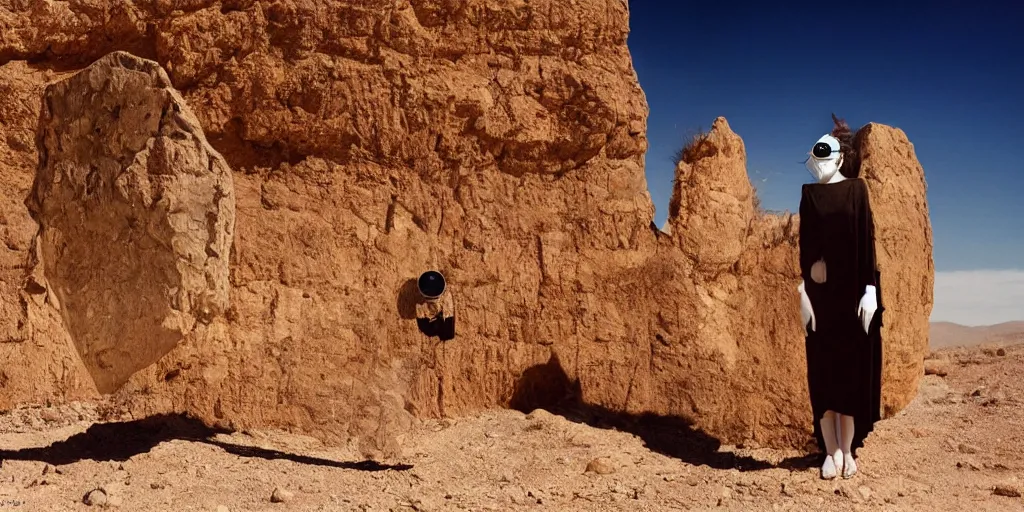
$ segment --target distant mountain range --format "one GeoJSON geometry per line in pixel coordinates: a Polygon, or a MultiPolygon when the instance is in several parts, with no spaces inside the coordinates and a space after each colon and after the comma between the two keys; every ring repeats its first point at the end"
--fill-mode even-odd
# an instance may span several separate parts
{"type": "Polygon", "coordinates": [[[984,343],[1013,342],[1024,342],[1024,321],[1014,321],[986,326],[966,326],[950,322],[930,322],[930,339],[929,344],[931,349],[938,349],[951,347],[976,345],[984,343]]]}

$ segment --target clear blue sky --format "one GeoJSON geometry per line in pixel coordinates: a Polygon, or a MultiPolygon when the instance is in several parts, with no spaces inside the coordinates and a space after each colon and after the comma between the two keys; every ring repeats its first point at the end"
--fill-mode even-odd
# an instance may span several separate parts
{"type": "Polygon", "coordinates": [[[685,2],[630,0],[631,32],[627,42],[650,108],[646,172],[659,226],[664,222],[673,177],[672,153],[698,128],[707,129],[720,114],[746,142],[748,171],[766,209],[797,211],[801,185],[811,178],[801,163],[813,142],[831,128],[831,112],[846,119],[853,129],[872,121],[899,127],[907,133],[924,168],[934,236],[936,271],[1024,268],[1024,4],[982,1],[949,3],[959,7],[936,7],[944,2],[870,3],[810,3],[797,7],[780,7],[783,3],[685,2]]]}

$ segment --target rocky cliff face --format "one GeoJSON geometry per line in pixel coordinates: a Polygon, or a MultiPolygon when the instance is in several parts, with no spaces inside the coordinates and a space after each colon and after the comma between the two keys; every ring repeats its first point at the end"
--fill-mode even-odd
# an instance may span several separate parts
{"type": "MultiPolygon", "coordinates": [[[[0,0],[0,235],[0,361],[0,404],[89,397],[116,388],[119,405],[137,415],[182,410],[216,424],[294,428],[334,441],[357,435],[369,453],[396,453],[396,435],[415,416],[455,415],[486,407],[537,407],[574,395],[591,405],[615,411],[677,415],[722,440],[800,446],[811,437],[798,311],[795,219],[756,214],[741,141],[720,118],[697,157],[679,167],[670,235],[651,228],[653,212],[643,173],[647,108],[626,48],[627,8],[621,0],[575,2],[268,2],[106,3],[83,1],[25,4],[0,0]],[[76,232],[71,246],[46,237],[47,222],[75,224],[56,207],[42,216],[37,205],[65,197],[87,204],[88,162],[57,168],[48,155],[73,133],[75,146],[98,160],[115,149],[121,158],[105,166],[104,183],[136,177],[170,181],[184,211],[153,205],[97,205],[93,232],[76,232]],[[160,77],[164,68],[169,84],[152,79],[138,118],[122,117],[97,133],[60,120],[43,95],[74,99],[96,88],[89,75],[122,81],[144,69],[149,77],[160,77]],[[441,269],[454,288],[458,335],[448,343],[425,337],[416,329],[414,278],[426,269],[441,269]],[[116,240],[134,216],[177,228],[124,240],[135,264],[160,270],[158,283],[86,255],[91,240],[116,240]],[[76,323],[63,306],[76,300],[105,305],[124,328],[111,340],[109,319],[76,323]],[[196,116],[171,134],[149,128],[167,105],[182,105],[196,116]],[[221,304],[199,315],[168,293],[179,280],[191,283],[177,292],[221,304]],[[32,187],[34,179],[59,171],[75,177],[62,189],[32,187]],[[90,286],[69,279],[58,261],[94,269],[90,286]],[[214,190],[225,190],[229,167],[235,206],[214,207],[214,190]],[[128,354],[106,367],[90,346],[128,354]],[[93,62],[117,49],[119,66],[93,62]],[[166,164],[131,172],[139,158],[166,164]],[[110,130],[140,138],[131,144],[111,138],[110,130]],[[213,213],[215,230],[197,217],[213,213]],[[166,338],[144,335],[158,325],[166,338]],[[157,150],[157,141],[186,148],[157,150]]],[[[914,259],[884,260],[890,317],[906,316],[904,327],[891,320],[885,404],[894,412],[913,397],[924,351],[931,300],[930,232],[925,211],[908,224],[902,202],[924,205],[924,176],[903,133],[873,124],[864,138],[873,201],[878,201],[882,245],[914,243],[914,259]]],[[[105,103],[75,117],[95,124],[105,103]]],[[[88,306],[73,306],[88,320],[88,306]]]]}

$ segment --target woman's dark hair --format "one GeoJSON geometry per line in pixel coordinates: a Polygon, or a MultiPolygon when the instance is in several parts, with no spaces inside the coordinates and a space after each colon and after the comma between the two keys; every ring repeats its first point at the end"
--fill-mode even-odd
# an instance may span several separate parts
{"type": "Polygon", "coordinates": [[[845,178],[855,178],[859,176],[860,168],[860,158],[855,145],[855,135],[850,129],[845,120],[838,118],[833,112],[832,117],[834,126],[830,134],[840,142],[840,152],[843,156],[843,163],[839,171],[845,178]]]}

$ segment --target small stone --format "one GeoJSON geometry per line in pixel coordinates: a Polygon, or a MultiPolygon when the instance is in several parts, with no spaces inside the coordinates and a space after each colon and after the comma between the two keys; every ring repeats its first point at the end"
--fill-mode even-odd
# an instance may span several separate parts
{"type": "Polygon", "coordinates": [[[60,415],[55,411],[51,409],[44,409],[40,411],[40,418],[46,422],[50,422],[51,423],[60,421],[60,415]]]}
{"type": "Polygon", "coordinates": [[[925,375],[934,375],[942,377],[948,375],[949,367],[948,361],[934,359],[924,360],[924,371],[925,375]]]}
{"type": "Polygon", "coordinates": [[[536,409],[526,415],[526,419],[531,420],[547,419],[553,417],[552,413],[549,412],[543,409],[536,409]]]}
{"type": "Polygon", "coordinates": [[[165,488],[165,484],[157,482],[152,482],[150,485],[151,489],[157,490],[165,488]]]}
{"type": "Polygon", "coordinates": [[[724,500],[728,500],[732,497],[733,491],[729,488],[725,486],[721,486],[719,492],[720,497],[724,500]]]}
{"type": "Polygon", "coordinates": [[[972,445],[961,443],[958,447],[958,451],[963,454],[974,454],[978,453],[979,449],[978,447],[972,445]]]}
{"type": "Polygon", "coordinates": [[[992,490],[993,494],[1000,496],[1018,498],[1022,496],[1022,494],[1020,490],[1017,486],[1008,484],[996,484],[992,490]]]}
{"type": "Polygon", "coordinates": [[[858,493],[863,500],[868,501],[871,499],[872,493],[871,489],[866,486],[860,486],[858,489],[858,493]]]}
{"type": "Polygon", "coordinates": [[[270,501],[274,503],[284,503],[291,500],[294,496],[294,493],[280,488],[275,488],[271,496],[270,501]]]}
{"type": "Polygon", "coordinates": [[[614,473],[615,469],[612,465],[610,459],[606,457],[599,457],[589,462],[586,467],[585,473],[595,473],[601,475],[605,475],[614,473]]]}
{"type": "Polygon", "coordinates": [[[1006,351],[1005,348],[998,348],[996,351],[996,355],[1001,357],[1006,355],[1006,351]]]}
{"type": "Polygon", "coordinates": [[[781,485],[780,493],[784,496],[791,497],[794,495],[793,490],[793,485],[787,485],[784,481],[781,485]]]}
{"type": "Polygon", "coordinates": [[[83,503],[90,506],[104,506],[107,502],[107,496],[102,490],[98,489],[94,489],[85,495],[83,499],[83,503]]]}

